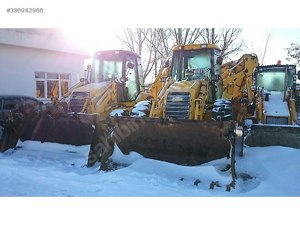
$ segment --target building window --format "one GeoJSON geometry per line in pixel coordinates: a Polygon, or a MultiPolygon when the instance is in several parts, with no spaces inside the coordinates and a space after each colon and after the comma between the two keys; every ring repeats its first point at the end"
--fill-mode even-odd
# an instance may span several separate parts
{"type": "Polygon", "coordinates": [[[58,73],[36,72],[35,72],[36,95],[36,97],[42,99],[46,99],[48,100],[52,98],[61,98],[69,89],[70,80],[70,76],[71,74],[66,73],[62,74],[58,73]]]}

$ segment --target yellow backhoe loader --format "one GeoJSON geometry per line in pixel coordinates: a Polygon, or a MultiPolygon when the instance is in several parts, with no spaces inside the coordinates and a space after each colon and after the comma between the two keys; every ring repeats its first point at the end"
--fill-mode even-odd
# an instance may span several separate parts
{"type": "Polygon", "coordinates": [[[221,64],[222,64],[221,51],[216,45],[210,44],[192,44],[190,45],[179,45],[174,47],[172,56],[169,67],[164,69],[165,73],[163,77],[167,78],[157,97],[152,99],[148,109],[148,114],[142,117],[124,116],[111,116],[109,121],[111,130],[103,137],[99,137],[95,139],[90,151],[88,165],[92,166],[98,161],[105,162],[113,150],[112,143],[116,143],[123,153],[127,154],[131,151],[135,151],[149,158],[185,165],[198,165],[212,160],[230,156],[231,151],[234,147],[234,139],[235,123],[232,117],[232,104],[230,100],[222,99],[221,64]]]}
{"type": "Polygon", "coordinates": [[[244,54],[240,59],[223,64],[221,69],[222,71],[221,76],[223,89],[222,96],[223,99],[228,99],[232,100],[233,108],[233,116],[235,120],[239,125],[243,124],[245,119],[253,114],[254,109],[255,105],[253,103],[254,94],[252,88],[253,90],[253,75],[255,68],[259,65],[258,60],[256,54],[244,54]]]}
{"type": "MultiPolygon", "coordinates": [[[[93,65],[88,68],[87,77],[83,79],[66,93],[62,99],[57,100],[57,96],[53,95],[54,104],[44,105],[38,109],[34,108],[28,109],[22,109],[12,113],[7,117],[4,126],[4,130],[1,134],[1,143],[7,143],[3,138],[8,136],[3,134],[9,130],[9,133],[14,135],[14,138],[10,137],[9,140],[13,139],[16,144],[16,139],[27,140],[35,140],[45,142],[54,142],[66,144],[83,145],[92,143],[93,139],[93,135],[98,134],[107,128],[105,119],[116,108],[123,110],[122,113],[129,111],[139,101],[146,99],[150,94],[143,92],[142,72],[140,56],[132,52],[121,50],[97,51],[93,58],[93,65]]],[[[7,150],[4,145],[1,150],[7,150]]]]}
{"type": "Polygon", "coordinates": [[[254,76],[255,97],[254,100],[256,106],[253,116],[246,120],[245,123],[244,130],[245,144],[249,146],[275,146],[273,145],[286,146],[296,148],[300,148],[300,128],[299,124],[300,100],[300,86],[297,80],[299,81],[300,75],[296,73],[296,65],[267,65],[265,66],[258,66],[255,71],[254,76]]]}

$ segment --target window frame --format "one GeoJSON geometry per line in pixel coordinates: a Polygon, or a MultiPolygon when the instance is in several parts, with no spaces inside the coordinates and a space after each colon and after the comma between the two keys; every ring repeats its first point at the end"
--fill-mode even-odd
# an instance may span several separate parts
{"type": "Polygon", "coordinates": [[[51,81],[58,81],[58,86],[59,84],[58,91],[58,98],[62,98],[63,97],[62,88],[62,82],[67,82],[68,90],[70,89],[70,83],[71,73],[66,73],[48,72],[35,72],[35,97],[39,100],[51,100],[51,96],[48,96],[49,91],[48,90],[48,82],[51,81]],[[38,85],[37,84],[38,80],[39,82],[43,82],[44,88],[43,93],[44,93],[43,97],[41,97],[37,96],[38,85]],[[49,76],[53,76],[55,73],[57,76],[57,78],[52,78],[49,76]],[[38,77],[36,76],[41,76],[42,74],[44,77],[38,77]],[[65,76],[68,76],[68,79],[65,78],[65,76]]]}

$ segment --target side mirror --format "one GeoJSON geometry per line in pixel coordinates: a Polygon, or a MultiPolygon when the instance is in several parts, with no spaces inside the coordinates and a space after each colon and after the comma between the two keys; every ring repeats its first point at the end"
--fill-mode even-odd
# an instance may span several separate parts
{"type": "Polygon", "coordinates": [[[169,60],[170,59],[166,60],[164,64],[164,68],[165,68],[169,67],[170,63],[169,60]]]}
{"type": "Polygon", "coordinates": [[[129,80],[128,79],[127,77],[121,77],[120,80],[123,84],[124,83],[129,80]]]}
{"type": "Polygon", "coordinates": [[[127,63],[127,68],[132,69],[134,68],[134,64],[130,62],[127,63]]]}
{"type": "Polygon", "coordinates": [[[299,72],[298,70],[297,75],[298,80],[300,80],[300,70],[299,72]]]}
{"type": "Polygon", "coordinates": [[[87,78],[80,78],[80,82],[87,82],[87,78]]]}
{"type": "Polygon", "coordinates": [[[223,58],[220,56],[219,56],[216,61],[217,65],[222,65],[223,62],[223,58]]]}

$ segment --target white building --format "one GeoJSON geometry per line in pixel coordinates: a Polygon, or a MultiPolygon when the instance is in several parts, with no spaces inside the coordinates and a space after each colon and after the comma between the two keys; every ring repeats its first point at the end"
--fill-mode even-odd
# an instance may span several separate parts
{"type": "Polygon", "coordinates": [[[0,95],[5,94],[15,94],[33,96],[45,102],[50,100],[51,90],[54,91],[55,87],[59,87],[55,91],[60,97],[69,88],[78,83],[80,78],[84,76],[84,63],[85,59],[89,58],[88,52],[75,45],[61,30],[55,29],[0,29],[0,95]]]}

